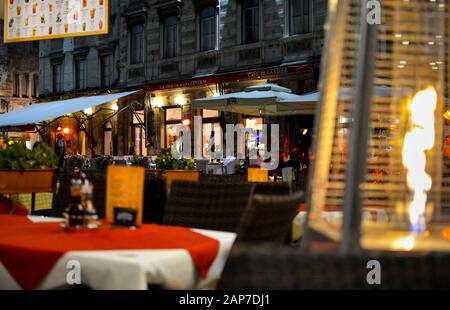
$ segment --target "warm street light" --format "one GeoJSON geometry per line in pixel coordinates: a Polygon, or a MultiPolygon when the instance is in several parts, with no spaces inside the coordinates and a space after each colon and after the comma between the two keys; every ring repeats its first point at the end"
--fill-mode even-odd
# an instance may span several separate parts
{"type": "Polygon", "coordinates": [[[119,107],[117,103],[117,99],[111,106],[110,108],[112,109],[110,110],[117,111],[119,110],[119,107]]]}
{"type": "Polygon", "coordinates": [[[444,118],[448,120],[450,120],[450,110],[447,110],[443,115],[444,118]]]}
{"type": "Polygon", "coordinates": [[[93,108],[91,107],[87,108],[84,110],[85,115],[86,114],[89,115],[93,114],[93,108]]]}
{"type": "Polygon", "coordinates": [[[185,103],[185,98],[181,95],[177,96],[176,96],[174,100],[175,104],[181,106],[183,106],[185,103]]]}
{"type": "Polygon", "coordinates": [[[163,102],[164,102],[162,97],[155,97],[151,99],[151,101],[152,105],[156,108],[162,108],[163,104],[163,102]]]}

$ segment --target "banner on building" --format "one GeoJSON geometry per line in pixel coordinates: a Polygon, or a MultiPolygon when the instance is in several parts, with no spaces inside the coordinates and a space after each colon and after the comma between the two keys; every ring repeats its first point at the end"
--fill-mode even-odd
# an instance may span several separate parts
{"type": "Polygon", "coordinates": [[[4,26],[4,43],[40,40],[70,37],[95,35],[108,33],[109,25],[109,0],[4,0],[5,9],[4,26]]]}

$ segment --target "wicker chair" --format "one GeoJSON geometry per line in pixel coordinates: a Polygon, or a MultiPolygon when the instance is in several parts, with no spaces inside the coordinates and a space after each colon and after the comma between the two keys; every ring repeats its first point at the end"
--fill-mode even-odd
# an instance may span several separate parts
{"type": "Polygon", "coordinates": [[[217,183],[223,183],[236,184],[247,183],[247,176],[245,175],[223,175],[205,174],[201,174],[200,177],[200,182],[217,183]]]}
{"type": "Polygon", "coordinates": [[[364,289],[450,289],[450,254],[446,253],[377,252],[346,256],[335,254],[318,254],[304,253],[292,247],[275,247],[271,245],[241,245],[233,248],[228,259],[219,284],[219,289],[246,290],[273,290],[364,289]],[[367,280],[368,274],[373,267],[367,268],[368,261],[377,260],[380,264],[381,284],[370,285],[367,280]]]}
{"type": "Polygon", "coordinates": [[[201,171],[203,172],[206,172],[206,168],[209,161],[210,160],[204,159],[197,159],[196,161],[195,159],[196,169],[201,171]]]}
{"type": "Polygon", "coordinates": [[[254,194],[268,195],[279,196],[287,196],[291,194],[291,188],[289,184],[290,183],[282,182],[270,182],[266,183],[255,183],[255,187],[254,194]]]}
{"type": "Polygon", "coordinates": [[[174,181],[168,200],[164,217],[164,224],[168,225],[190,227],[224,231],[235,232],[238,226],[243,213],[249,202],[253,189],[253,185],[247,184],[236,185],[223,183],[197,183],[182,181],[174,181]]]}
{"type": "Polygon", "coordinates": [[[281,244],[285,241],[292,225],[292,221],[297,213],[298,207],[304,199],[303,193],[298,193],[288,196],[253,195],[250,204],[243,217],[237,231],[237,242],[272,242],[281,244]]]}
{"type": "Polygon", "coordinates": [[[70,203],[70,186],[71,176],[67,174],[61,174],[58,179],[58,185],[55,192],[53,196],[52,206],[52,210],[51,215],[54,217],[62,217],[65,209],[70,203]]]}
{"type": "Polygon", "coordinates": [[[167,193],[166,189],[165,180],[163,177],[157,175],[147,174],[145,177],[144,200],[143,223],[149,223],[162,224],[163,220],[165,207],[167,199],[167,193]]]}
{"type": "MultiPolygon", "coordinates": [[[[280,195],[289,195],[291,192],[291,188],[288,182],[268,182],[266,183],[251,183],[256,185],[254,194],[280,195]]],[[[223,175],[205,174],[201,174],[200,178],[200,182],[215,183],[221,183],[240,184],[247,183],[247,175],[223,175]]]]}

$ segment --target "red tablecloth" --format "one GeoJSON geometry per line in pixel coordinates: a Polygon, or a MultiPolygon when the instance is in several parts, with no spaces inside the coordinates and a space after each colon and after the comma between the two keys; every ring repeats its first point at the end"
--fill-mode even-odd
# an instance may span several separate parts
{"type": "Polygon", "coordinates": [[[65,233],[58,223],[47,223],[33,224],[27,217],[0,215],[0,261],[23,289],[35,289],[51,270],[56,262],[67,252],[72,251],[130,250],[167,249],[184,249],[189,252],[202,278],[206,277],[209,269],[217,255],[219,247],[219,241],[202,235],[185,228],[154,225],[143,225],[138,230],[120,229],[110,229],[107,225],[96,231],[73,233],[65,233]]]}

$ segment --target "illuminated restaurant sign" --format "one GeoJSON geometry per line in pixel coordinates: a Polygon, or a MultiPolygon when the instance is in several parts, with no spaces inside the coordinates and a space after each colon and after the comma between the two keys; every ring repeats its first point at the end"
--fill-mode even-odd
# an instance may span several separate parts
{"type": "Polygon", "coordinates": [[[104,34],[108,33],[109,7],[109,0],[5,0],[4,8],[5,10],[4,27],[5,31],[4,40],[5,43],[25,41],[29,41],[92,35],[104,34]]]}
{"type": "Polygon", "coordinates": [[[309,64],[291,65],[281,66],[264,69],[246,71],[238,72],[226,73],[184,80],[171,82],[167,82],[151,84],[144,86],[145,91],[154,91],[179,88],[200,87],[206,86],[211,84],[238,81],[243,81],[273,77],[289,74],[299,74],[308,72],[312,72],[315,68],[313,64],[307,63],[309,64]]]}

